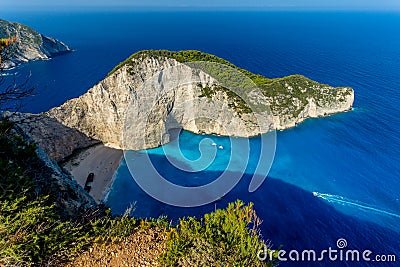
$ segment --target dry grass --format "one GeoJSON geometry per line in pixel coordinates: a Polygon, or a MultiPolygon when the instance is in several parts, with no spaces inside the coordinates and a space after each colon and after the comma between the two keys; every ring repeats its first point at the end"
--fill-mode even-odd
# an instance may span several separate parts
{"type": "Polygon", "coordinates": [[[127,238],[122,242],[113,242],[105,244],[96,244],[87,251],[76,257],[70,263],[65,266],[68,267],[81,267],[85,266],[96,267],[127,266],[131,267],[138,266],[160,266],[157,260],[158,256],[165,250],[165,241],[166,237],[164,229],[159,229],[151,228],[145,231],[139,231],[127,238]]]}

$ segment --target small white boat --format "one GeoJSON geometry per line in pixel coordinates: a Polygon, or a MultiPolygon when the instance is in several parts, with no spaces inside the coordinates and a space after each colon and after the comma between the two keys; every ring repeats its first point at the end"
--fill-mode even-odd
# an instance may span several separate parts
{"type": "Polygon", "coordinates": [[[217,148],[222,149],[223,149],[223,146],[221,145],[217,148]]]}
{"type": "Polygon", "coordinates": [[[213,142],[212,145],[212,146],[216,146],[217,144],[213,142]]]}
{"type": "Polygon", "coordinates": [[[312,192],[313,196],[318,196],[318,192],[312,192]]]}

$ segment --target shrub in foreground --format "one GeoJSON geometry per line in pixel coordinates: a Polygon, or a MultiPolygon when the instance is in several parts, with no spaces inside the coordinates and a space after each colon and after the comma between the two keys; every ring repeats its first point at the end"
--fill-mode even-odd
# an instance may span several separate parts
{"type": "Polygon", "coordinates": [[[101,209],[90,211],[72,218],[62,218],[55,207],[55,201],[51,194],[44,194],[45,190],[40,190],[37,181],[43,179],[42,175],[45,170],[41,169],[35,150],[36,146],[27,142],[23,138],[12,131],[14,124],[5,119],[0,122],[0,266],[19,265],[17,266],[47,265],[54,266],[57,262],[65,260],[89,246],[94,242],[105,242],[112,240],[121,239],[133,233],[138,224],[136,220],[127,216],[113,217],[108,213],[101,209]]]}
{"type": "Polygon", "coordinates": [[[201,220],[191,217],[181,219],[178,226],[170,229],[167,233],[166,251],[160,258],[160,262],[167,266],[272,266],[276,263],[276,259],[267,263],[259,260],[257,256],[258,252],[263,249],[265,244],[260,237],[260,232],[258,228],[260,222],[253,208],[253,204],[244,205],[243,201],[237,201],[228,205],[227,209],[223,210],[217,210],[209,214],[205,214],[201,220]]]}
{"type": "MultiPolygon", "coordinates": [[[[111,216],[110,210],[99,209],[94,211],[88,211],[73,218],[67,218],[60,216],[56,207],[56,202],[52,195],[38,189],[37,181],[44,178],[39,177],[46,171],[39,168],[35,145],[27,142],[20,136],[12,132],[13,123],[3,120],[0,124],[0,266],[61,266],[82,251],[87,249],[95,243],[106,244],[110,242],[119,242],[130,236],[136,231],[145,231],[153,227],[161,227],[166,228],[168,224],[165,218],[145,220],[137,220],[131,217],[129,210],[122,216],[111,216]]],[[[160,262],[165,266],[272,266],[274,262],[265,263],[258,260],[257,253],[264,248],[264,244],[261,240],[258,228],[260,222],[255,213],[252,204],[245,205],[241,200],[229,205],[226,210],[217,210],[213,213],[207,214],[200,220],[190,217],[180,220],[179,225],[166,230],[167,239],[165,252],[160,256],[160,262]]]]}

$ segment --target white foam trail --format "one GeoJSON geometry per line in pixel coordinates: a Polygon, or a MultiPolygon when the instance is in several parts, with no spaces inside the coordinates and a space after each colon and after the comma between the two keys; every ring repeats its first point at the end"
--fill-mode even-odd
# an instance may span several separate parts
{"type": "Polygon", "coordinates": [[[390,212],[372,207],[367,204],[354,200],[349,199],[341,196],[328,194],[325,194],[317,192],[313,192],[313,195],[320,198],[325,200],[331,203],[336,203],[348,206],[350,206],[358,208],[365,210],[367,210],[382,214],[387,215],[398,218],[400,218],[400,215],[390,212]]]}
{"type": "Polygon", "coordinates": [[[0,76],[13,76],[18,75],[18,72],[13,73],[7,72],[3,72],[5,73],[1,73],[0,76]]]}

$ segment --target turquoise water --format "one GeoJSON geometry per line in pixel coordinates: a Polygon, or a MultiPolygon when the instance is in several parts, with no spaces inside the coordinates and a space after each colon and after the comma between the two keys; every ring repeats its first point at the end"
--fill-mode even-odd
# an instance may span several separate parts
{"type": "MultiPolygon", "coordinates": [[[[200,216],[217,208],[223,208],[231,201],[238,199],[254,202],[258,214],[263,221],[262,234],[276,246],[283,244],[285,249],[300,248],[325,249],[329,246],[334,247],[338,238],[347,238],[349,248],[369,249],[378,254],[397,254],[400,258],[400,155],[400,118],[400,17],[400,13],[344,12],[225,12],[98,12],[88,13],[72,12],[45,14],[34,13],[6,14],[0,11],[0,17],[26,23],[46,34],[59,38],[72,46],[76,51],[47,61],[26,64],[12,71],[23,75],[32,72],[32,83],[38,86],[38,95],[24,106],[26,111],[39,112],[60,104],[67,99],[80,95],[102,78],[118,63],[134,52],[143,49],[196,49],[215,54],[253,72],[275,77],[299,73],[321,82],[337,86],[346,85],[355,88],[356,97],[353,111],[319,119],[309,120],[295,128],[278,133],[276,157],[268,177],[256,192],[248,193],[248,187],[258,156],[260,138],[250,138],[252,152],[248,167],[239,184],[226,196],[214,203],[196,208],[178,208],[160,203],[143,192],[133,180],[124,161],[120,167],[107,202],[116,213],[122,213],[131,203],[136,202],[135,215],[145,217],[167,215],[173,220],[185,215],[200,216]]],[[[224,149],[218,150],[215,161],[201,173],[185,173],[169,164],[161,148],[147,151],[159,171],[174,183],[190,186],[206,184],[216,178],[226,167],[230,149],[229,139],[224,137],[204,136],[182,131],[180,138],[183,154],[190,159],[196,159],[199,155],[198,145],[203,138],[211,138],[215,143],[223,145],[224,149]]],[[[379,266],[398,266],[390,263],[380,263],[379,266]]],[[[172,149],[169,156],[176,157],[176,152],[172,149]]]]}

